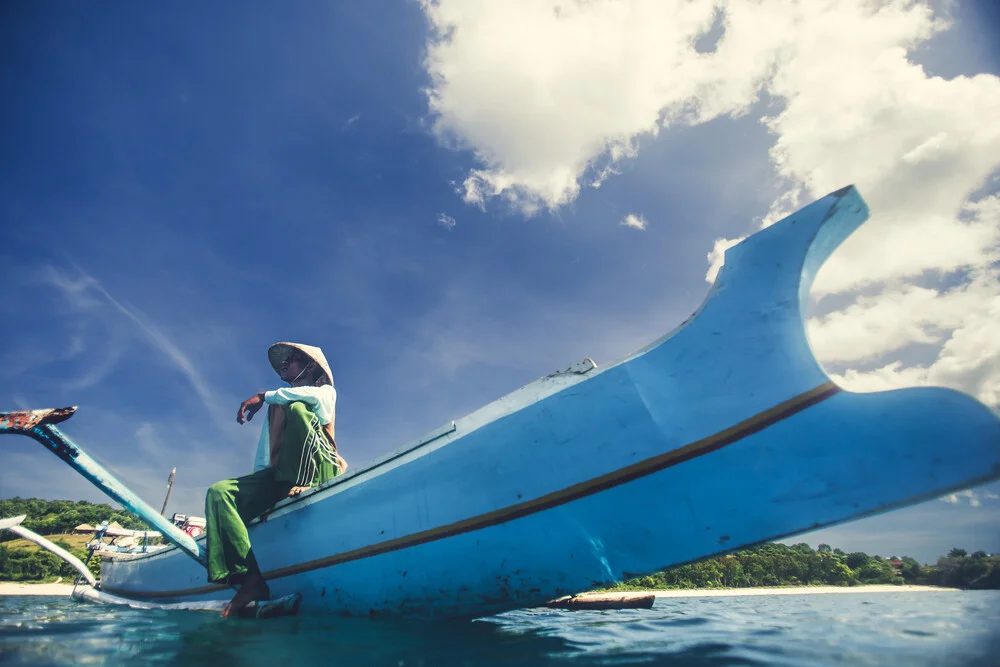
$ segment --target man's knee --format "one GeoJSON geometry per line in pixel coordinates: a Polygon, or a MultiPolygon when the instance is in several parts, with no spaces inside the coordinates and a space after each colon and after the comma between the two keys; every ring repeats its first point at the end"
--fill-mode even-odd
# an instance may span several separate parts
{"type": "Polygon", "coordinates": [[[226,479],[217,482],[210,486],[206,494],[206,500],[216,500],[231,493],[232,480],[226,479]]]}
{"type": "Polygon", "coordinates": [[[308,407],[304,402],[296,401],[288,404],[287,409],[290,414],[304,419],[308,418],[311,413],[308,407]]]}

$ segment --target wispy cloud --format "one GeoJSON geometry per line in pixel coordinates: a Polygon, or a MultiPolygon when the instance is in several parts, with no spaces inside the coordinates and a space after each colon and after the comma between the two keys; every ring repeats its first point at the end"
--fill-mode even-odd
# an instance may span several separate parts
{"type": "Polygon", "coordinates": [[[113,343],[93,347],[91,357],[96,359],[96,363],[92,365],[80,376],[63,382],[63,389],[71,391],[80,390],[96,385],[109,375],[117,366],[122,356],[122,351],[120,345],[113,343]]]}
{"type": "Polygon", "coordinates": [[[439,225],[449,231],[453,230],[456,225],[456,220],[452,217],[443,213],[439,215],[437,220],[439,225]]]}
{"type": "MultiPolygon", "coordinates": [[[[46,267],[43,273],[44,280],[59,291],[76,309],[100,317],[102,304],[107,304],[124,317],[150,346],[170,362],[186,379],[203,404],[210,406],[215,404],[218,397],[184,351],[168,337],[164,330],[138,309],[122,302],[111,294],[100,282],[77,265],[72,264],[77,276],[71,276],[51,266],[46,267]]],[[[116,345],[104,346],[100,364],[89,371],[87,375],[70,383],[71,388],[79,388],[92,384],[109,373],[121,358],[121,352],[116,345]]],[[[81,352],[84,343],[76,341],[73,348],[81,352]]]]}
{"type": "Polygon", "coordinates": [[[121,313],[134,323],[152,346],[166,356],[173,364],[188,380],[194,390],[206,404],[214,404],[216,397],[215,393],[210,389],[204,379],[184,352],[166,336],[162,329],[153,323],[137,309],[129,307],[120,302],[95,281],[94,288],[101,294],[121,313]]]}
{"type": "Polygon", "coordinates": [[[643,216],[640,215],[634,214],[629,214],[619,222],[619,225],[638,230],[643,232],[647,227],[647,223],[643,216]]]}

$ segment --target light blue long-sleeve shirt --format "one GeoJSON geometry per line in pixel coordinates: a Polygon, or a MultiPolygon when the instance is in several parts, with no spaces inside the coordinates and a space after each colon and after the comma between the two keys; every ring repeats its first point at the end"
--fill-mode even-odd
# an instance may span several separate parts
{"type": "MultiPolygon", "coordinates": [[[[288,387],[265,392],[264,399],[266,404],[287,405],[297,401],[305,404],[308,408],[319,420],[321,424],[333,424],[335,420],[335,413],[337,393],[335,388],[331,385],[316,386],[288,387]]],[[[266,407],[261,409],[264,415],[254,463],[254,472],[268,468],[270,464],[270,445],[268,412],[266,407]]]]}

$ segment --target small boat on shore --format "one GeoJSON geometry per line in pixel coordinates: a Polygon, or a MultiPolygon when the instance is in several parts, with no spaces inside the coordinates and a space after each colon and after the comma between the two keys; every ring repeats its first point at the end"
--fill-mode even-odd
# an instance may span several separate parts
{"type": "Polygon", "coordinates": [[[162,534],[156,531],[125,529],[116,523],[105,521],[96,527],[92,527],[93,537],[86,545],[89,553],[102,555],[116,553],[128,553],[132,554],[145,553],[151,553],[168,547],[170,545],[156,544],[151,544],[149,540],[159,540],[162,534]]]}
{"type": "MultiPolygon", "coordinates": [[[[813,277],[835,248],[867,218],[867,207],[853,186],[829,194],[728,250],[722,271],[699,310],[675,330],[625,358],[600,368],[587,358],[544,377],[365,466],[359,466],[300,497],[281,501],[249,526],[255,553],[275,598],[301,593],[301,613],[377,616],[471,617],[530,607],[630,578],[768,541],[894,509],[1000,478],[1000,421],[993,411],[968,395],[945,388],[923,387],[869,394],[848,393],[832,382],[811,353],[802,318],[813,277]]],[[[173,545],[156,553],[103,558],[100,593],[142,603],[212,603],[232,597],[231,589],[206,583],[202,537],[183,533],[104,470],[57,428],[75,408],[0,413],[0,431],[33,437],[161,533],[173,545]]]]}

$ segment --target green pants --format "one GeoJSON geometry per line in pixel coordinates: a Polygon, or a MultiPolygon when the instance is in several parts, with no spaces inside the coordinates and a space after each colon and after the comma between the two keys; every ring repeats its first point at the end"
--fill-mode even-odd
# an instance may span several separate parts
{"type": "Polygon", "coordinates": [[[253,554],[246,524],[286,496],[293,486],[315,486],[332,478],[340,472],[317,419],[302,402],[287,405],[284,437],[277,463],[270,467],[238,478],[223,480],[212,485],[206,495],[206,539],[209,582],[231,585],[239,585],[248,574],[261,572],[253,554]]]}

